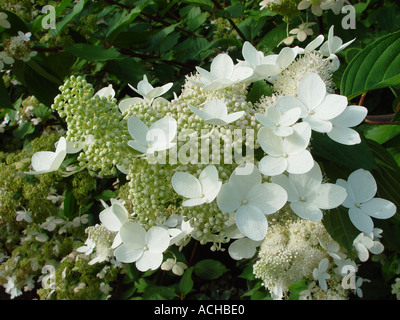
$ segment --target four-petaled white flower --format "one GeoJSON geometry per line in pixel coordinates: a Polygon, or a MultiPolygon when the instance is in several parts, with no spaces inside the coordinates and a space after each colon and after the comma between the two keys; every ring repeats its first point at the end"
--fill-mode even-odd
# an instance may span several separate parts
{"type": "Polygon", "coordinates": [[[149,270],[154,270],[161,266],[163,259],[163,252],[170,246],[170,238],[167,230],[161,227],[153,227],[146,231],[139,223],[128,221],[121,226],[120,235],[123,243],[113,252],[117,260],[124,263],[130,263],[134,262],[138,270],[143,272],[149,270]]]}
{"type": "Polygon", "coordinates": [[[344,96],[333,94],[327,94],[326,85],[319,75],[315,73],[308,73],[301,81],[298,86],[298,92],[297,103],[293,98],[293,103],[296,103],[296,106],[302,108],[302,112],[301,116],[302,120],[309,123],[312,130],[323,133],[331,132],[333,125],[331,120],[337,117],[344,111],[348,104],[348,99],[344,96]]]}
{"type": "Polygon", "coordinates": [[[346,48],[355,41],[355,39],[343,44],[343,40],[340,38],[336,36],[334,36],[334,26],[332,25],[329,31],[328,36],[328,40],[321,46],[320,50],[323,55],[327,57],[331,62],[331,69],[333,72],[338,70],[340,66],[340,61],[336,54],[337,53],[345,49],[346,48]]]}
{"type": "Polygon", "coordinates": [[[268,128],[272,130],[275,135],[283,137],[291,135],[294,131],[292,127],[297,121],[300,116],[302,111],[300,107],[296,107],[291,104],[291,97],[280,97],[276,103],[276,107],[271,106],[267,107],[264,114],[256,113],[255,116],[259,123],[268,128]]]}
{"type": "Polygon", "coordinates": [[[329,265],[329,261],[327,258],[323,258],[325,259],[321,260],[318,266],[318,268],[315,268],[313,271],[313,275],[314,279],[318,281],[320,288],[325,291],[327,290],[327,285],[326,280],[330,279],[330,275],[327,272],[329,265]]]}
{"type": "Polygon", "coordinates": [[[200,75],[200,83],[194,82],[197,85],[202,87],[206,90],[216,90],[221,89],[234,84],[247,80],[253,73],[253,69],[249,67],[245,66],[241,66],[240,64],[235,65],[231,57],[225,53],[221,53],[214,58],[212,62],[210,68],[210,72],[200,67],[196,67],[196,69],[200,75]]]}
{"type": "Polygon", "coordinates": [[[382,231],[382,229],[374,228],[373,232],[369,233],[365,233],[363,232],[358,235],[353,241],[353,245],[357,253],[357,255],[361,262],[366,262],[369,258],[369,251],[373,254],[379,254],[384,251],[384,247],[382,243],[378,240],[375,239],[378,238],[379,240],[379,235],[382,231]]]}
{"type": "Polygon", "coordinates": [[[199,178],[197,178],[191,174],[184,172],[175,172],[173,176],[171,181],[173,189],[180,195],[188,199],[182,202],[182,206],[190,207],[212,202],[216,197],[221,188],[222,182],[218,178],[218,171],[214,165],[209,165],[200,173],[199,178]]]}
{"type": "Polygon", "coordinates": [[[347,181],[339,178],[336,183],[346,189],[347,193],[347,197],[342,205],[348,209],[350,219],[356,228],[362,232],[369,233],[373,231],[374,225],[372,218],[383,219],[387,219],[393,216],[396,212],[396,206],[391,202],[387,200],[375,197],[377,191],[377,187],[375,179],[369,171],[363,169],[359,169],[350,174],[347,181]]]}
{"type": "Polygon", "coordinates": [[[172,271],[175,275],[182,276],[184,272],[188,267],[185,263],[181,262],[177,262],[176,259],[169,258],[161,264],[161,270],[170,271],[172,271]]]}
{"type": "Polygon", "coordinates": [[[25,172],[28,174],[39,174],[57,171],[65,158],[67,153],[67,146],[66,139],[62,136],[56,144],[56,148],[55,152],[49,151],[41,151],[37,152],[32,156],[31,160],[31,164],[34,171],[25,172]]]}
{"type": "Polygon", "coordinates": [[[265,215],[269,215],[274,213],[283,207],[287,200],[287,194],[285,190],[277,184],[271,183],[263,183],[261,174],[257,168],[251,163],[246,163],[237,167],[231,175],[228,182],[223,185],[217,197],[217,202],[218,206],[222,212],[230,213],[236,211],[235,216],[235,221],[237,226],[241,233],[252,240],[259,241],[264,239],[268,228],[268,223],[265,215]]]}
{"type": "Polygon", "coordinates": [[[279,54],[274,54],[265,56],[262,52],[253,47],[249,42],[245,42],[242,48],[242,54],[245,60],[238,63],[238,65],[251,68],[253,70],[253,74],[250,78],[246,79],[248,82],[255,81],[263,79],[267,79],[269,81],[273,81],[273,77],[277,76],[279,74],[289,66],[295,59],[298,53],[297,49],[293,48],[286,47],[281,50],[279,54]]]}
{"type": "Polygon", "coordinates": [[[129,140],[128,145],[139,152],[147,154],[152,154],[155,152],[163,151],[172,147],[177,143],[172,142],[176,136],[177,130],[177,123],[175,119],[169,116],[166,116],[155,122],[149,127],[138,118],[133,116],[128,119],[128,130],[131,136],[135,140],[129,140]]]}
{"type": "Polygon", "coordinates": [[[301,42],[305,41],[307,37],[313,35],[314,33],[312,28],[309,28],[314,25],[315,25],[315,23],[305,22],[298,26],[298,28],[295,28],[289,31],[289,34],[291,34],[295,35],[297,39],[301,42]]]}
{"type": "Polygon", "coordinates": [[[341,205],[346,198],[346,189],[337,185],[330,183],[322,183],[322,173],[318,163],[315,162],[314,165],[310,171],[304,174],[290,174],[286,177],[285,173],[271,178],[272,182],[276,183],[283,187],[288,192],[288,199],[291,208],[295,214],[304,219],[308,219],[314,221],[318,221],[322,220],[323,216],[322,210],[326,210],[335,208],[341,205]]]}
{"type": "MultiPolygon", "coordinates": [[[[147,78],[146,75],[143,75],[143,80],[139,81],[139,82],[136,89],[131,85],[129,83],[129,87],[137,93],[142,96],[144,101],[148,104],[152,104],[153,101],[157,98],[169,91],[173,85],[173,83],[168,83],[160,87],[154,87],[149,83],[147,78]]],[[[135,100],[129,100],[129,98],[123,101],[125,106],[130,102],[131,103],[135,101],[138,101],[137,98],[130,98],[135,100]]],[[[163,98],[159,98],[165,101],[167,101],[163,98]]],[[[143,100],[139,98],[141,101],[143,100]]],[[[121,106],[120,104],[120,108],[121,110],[121,106]]]]}
{"type": "Polygon", "coordinates": [[[223,126],[233,122],[237,120],[242,117],[246,113],[243,111],[235,112],[228,115],[227,105],[222,101],[218,99],[212,99],[205,104],[203,109],[201,110],[191,105],[188,106],[193,112],[207,123],[209,124],[223,126]]]}
{"type": "Polygon", "coordinates": [[[22,31],[18,31],[18,38],[22,40],[22,41],[29,42],[30,40],[31,34],[32,36],[31,32],[23,33],[22,31]]]}
{"type": "Polygon", "coordinates": [[[286,137],[276,136],[273,130],[265,127],[261,128],[258,133],[258,140],[262,149],[267,155],[262,158],[259,163],[259,169],[262,174],[269,176],[275,176],[281,174],[286,171],[290,173],[299,174],[308,172],[314,166],[314,161],[310,152],[306,149],[309,143],[311,135],[311,131],[310,127],[307,123],[303,122],[294,125],[292,128],[294,133],[286,137]]]}
{"type": "Polygon", "coordinates": [[[348,106],[340,115],[335,118],[331,120],[333,126],[331,131],[326,134],[333,140],[342,144],[349,145],[360,144],[361,140],[359,133],[355,130],[350,128],[356,126],[360,124],[365,118],[367,114],[368,110],[364,107],[360,106],[348,106]]]}
{"type": "Polygon", "coordinates": [[[32,212],[28,211],[26,211],[25,209],[23,210],[16,211],[17,216],[16,219],[18,221],[23,221],[23,220],[29,223],[32,222],[32,218],[31,216],[32,212]]]}

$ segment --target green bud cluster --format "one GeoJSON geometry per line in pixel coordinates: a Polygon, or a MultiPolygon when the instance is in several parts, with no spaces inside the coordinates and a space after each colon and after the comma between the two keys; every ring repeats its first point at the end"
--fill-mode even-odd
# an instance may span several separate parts
{"type": "Polygon", "coordinates": [[[266,6],[267,9],[278,14],[283,16],[285,22],[289,22],[292,18],[297,16],[301,13],[298,9],[298,4],[302,1],[300,0],[281,0],[279,4],[272,2],[268,3],[266,6]]]}
{"type": "Polygon", "coordinates": [[[93,87],[85,80],[81,77],[71,76],[60,88],[61,93],[55,99],[52,108],[58,111],[59,115],[65,119],[68,125],[67,140],[78,143],[79,142],[84,143],[83,151],[79,155],[77,159],[81,167],[86,167],[90,172],[97,173],[102,176],[113,175],[117,172],[115,166],[124,164],[131,153],[130,148],[126,145],[129,138],[126,122],[119,111],[115,99],[100,98],[98,95],[94,95],[93,87]]]}

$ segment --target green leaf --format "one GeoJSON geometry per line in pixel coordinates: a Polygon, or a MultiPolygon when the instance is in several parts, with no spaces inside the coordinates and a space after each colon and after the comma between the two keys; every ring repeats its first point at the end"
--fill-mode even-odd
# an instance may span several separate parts
{"type": "Polygon", "coordinates": [[[304,278],[298,283],[296,283],[289,286],[289,290],[290,294],[289,296],[289,300],[299,300],[300,293],[305,290],[308,289],[306,278],[304,278]]]}
{"type": "Polygon", "coordinates": [[[104,201],[108,201],[113,198],[116,198],[117,196],[117,195],[114,191],[110,190],[103,190],[101,194],[95,197],[95,199],[99,201],[100,199],[104,201]]]}
{"type": "MultiPolygon", "coordinates": [[[[377,183],[378,189],[377,193],[377,197],[383,198],[388,200],[394,203],[398,209],[400,206],[400,167],[387,150],[376,142],[368,139],[368,143],[373,153],[377,166],[371,173],[372,173],[377,183]]],[[[393,218],[400,221],[398,212],[393,218]]]]}
{"type": "Polygon", "coordinates": [[[382,266],[382,274],[385,281],[387,282],[389,281],[398,274],[398,271],[400,266],[400,262],[396,254],[395,254],[386,259],[382,266]]]}
{"type": "Polygon", "coordinates": [[[22,139],[24,138],[35,131],[35,126],[31,123],[33,122],[28,121],[21,124],[18,128],[13,131],[14,136],[20,139],[22,139]]]}
{"type": "Polygon", "coordinates": [[[260,80],[253,83],[251,88],[248,94],[246,99],[251,102],[254,103],[259,102],[260,98],[264,96],[271,96],[273,92],[273,88],[265,81],[264,80],[260,80]]]}
{"type": "Polygon", "coordinates": [[[186,3],[198,5],[210,8],[211,10],[214,6],[214,3],[210,0],[185,0],[182,2],[186,3]]]}
{"type": "Polygon", "coordinates": [[[260,32],[264,25],[266,20],[264,19],[257,19],[253,17],[251,17],[242,21],[238,26],[239,29],[243,34],[247,41],[253,41],[258,34],[260,32]]]}
{"type": "Polygon", "coordinates": [[[392,86],[400,85],[400,31],[383,36],[365,48],[351,60],[342,77],[340,90],[342,95],[347,96],[350,100],[360,95],[365,92],[392,86]]]}
{"type": "Polygon", "coordinates": [[[206,259],[198,262],[194,267],[194,271],[196,275],[200,278],[208,280],[213,280],[218,278],[228,271],[228,269],[219,261],[211,259],[206,259]]]}
{"type": "Polygon", "coordinates": [[[130,25],[142,11],[145,6],[146,6],[147,2],[147,1],[141,5],[134,8],[128,13],[124,11],[121,15],[121,16],[118,22],[114,23],[107,33],[106,36],[107,39],[112,42],[120,32],[130,25]]]}
{"type": "Polygon", "coordinates": [[[63,19],[56,24],[56,29],[50,29],[49,33],[54,36],[56,36],[61,33],[62,30],[80,13],[83,9],[88,0],[79,0],[79,1],[75,3],[74,7],[65,15],[63,19]]]}
{"type": "Polygon", "coordinates": [[[374,140],[380,144],[382,144],[386,142],[399,135],[400,133],[400,126],[398,125],[364,125],[362,127],[365,137],[368,139],[374,140]]]}
{"type": "Polygon", "coordinates": [[[135,59],[126,57],[121,59],[112,60],[108,61],[106,65],[108,72],[115,75],[119,81],[125,81],[131,84],[135,84],[139,82],[139,81],[143,79],[143,74],[145,73],[145,69],[142,63],[135,59]]]}
{"type": "Polygon", "coordinates": [[[326,212],[324,216],[322,221],[327,231],[331,235],[332,239],[339,243],[343,248],[345,248],[351,259],[353,259],[353,243],[354,239],[358,236],[360,232],[355,228],[350,219],[348,213],[348,209],[341,206],[337,207],[339,208],[332,209],[326,212]]]}
{"type": "Polygon", "coordinates": [[[192,274],[194,270],[194,267],[189,267],[185,272],[182,277],[179,283],[179,290],[183,296],[185,296],[192,290],[194,283],[192,279],[192,274]]]}
{"type": "Polygon", "coordinates": [[[63,215],[69,219],[71,219],[76,216],[77,211],[77,207],[76,200],[71,189],[68,189],[65,194],[63,206],[63,215]]]}
{"type": "Polygon", "coordinates": [[[77,43],[66,48],[67,51],[80,58],[86,60],[94,62],[99,62],[111,60],[120,58],[122,56],[116,48],[112,47],[107,49],[102,46],[98,45],[94,45],[82,43],[77,43]]]}
{"type": "Polygon", "coordinates": [[[317,132],[313,132],[311,144],[312,152],[313,155],[321,157],[327,160],[343,166],[356,169],[363,168],[367,170],[370,170],[376,167],[373,155],[364,137],[361,136],[362,140],[360,144],[352,145],[344,145],[336,142],[329,138],[326,134],[322,134],[317,132]]]}

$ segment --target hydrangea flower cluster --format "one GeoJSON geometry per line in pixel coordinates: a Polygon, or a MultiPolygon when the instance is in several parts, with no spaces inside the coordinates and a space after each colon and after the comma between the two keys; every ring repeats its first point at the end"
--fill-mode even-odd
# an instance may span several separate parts
{"type": "Polygon", "coordinates": [[[165,252],[172,246],[182,247],[192,238],[210,246],[212,250],[222,250],[229,242],[228,253],[236,260],[252,258],[260,247],[254,271],[271,293],[286,295],[291,285],[306,277],[311,287],[303,297],[346,297],[349,290],[357,287],[344,285],[348,270],[356,273],[357,265],[329,235],[322,222],[326,211],[341,206],[348,208],[351,221],[370,240],[356,239],[355,248],[365,262],[366,251],[377,253],[382,251],[373,233],[373,219],[388,219],[395,214],[396,208],[390,201],[375,198],[376,184],[371,174],[365,170],[352,173],[347,181],[327,182],[309,147],[313,132],[326,134],[337,143],[352,145],[360,143],[360,136],[353,128],[363,121],[368,110],[361,106],[350,106],[346,97],[335,94],[331,78],[339,63],[336,53],[347,46],[334,36],[332,27],[327,42],[321,34],[304,49],[285,47],[277,54],[266,55],[245,41],[242,51],[243,59],[235,63],[227,53],[218,54],[212,62],[209,71],[198,66],[193,74],[188,75],[179,95],[175,93],[171,102],[161,97],[173,87],[171,83],[155,88],[145,77],[131,90],[142,97],[125,97],[118,101],[111,85],[96,92],[82,77],[72,77],[63,85],[52,107],[65,119],[68,127],[66,135],[59,140],[55,152],[37,153],[32,157],[33,174],[59,170],[65,157],[72,153],[78,153],[74,171],[86,169],[94,175],[125,175],[129,185],[127,199],[112,199],[110,206],[104,203],[104,209],[99,215],[100,224],[90,228],[88,240],[78,251],[92,259],[89,264],[114,259],[120,263],[134,263],[138,270],[173,269],[181,276],[184,266],[175,260],[163,262],[165,252]],[[248,101],[247,96],[252,84],[260,80],[274,88],[274,93],[255,102],[248,101]]]}

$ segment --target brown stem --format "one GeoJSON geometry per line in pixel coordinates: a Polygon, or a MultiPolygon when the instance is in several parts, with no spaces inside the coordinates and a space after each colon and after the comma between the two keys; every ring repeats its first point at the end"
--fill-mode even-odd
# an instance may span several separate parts
{"type": "MultiPolygon", "coordinates": [[[[238,34],[243,41],[247,41],[246,37],[244,35],[237,26],[232,19],[228,18],[228,21],[238,34]]],[[[212,1],[217,9],[222,10],[224,9],[220,6],[220,5],[216,0],[212,0],[212,1]]]]}
{"type": "Polygon", "coordinates": [[[367,92],[363,93],[361,97],[358,105],[361,106],[363,106],[365,99],[365,98],[367,94],[367,92]]]}

